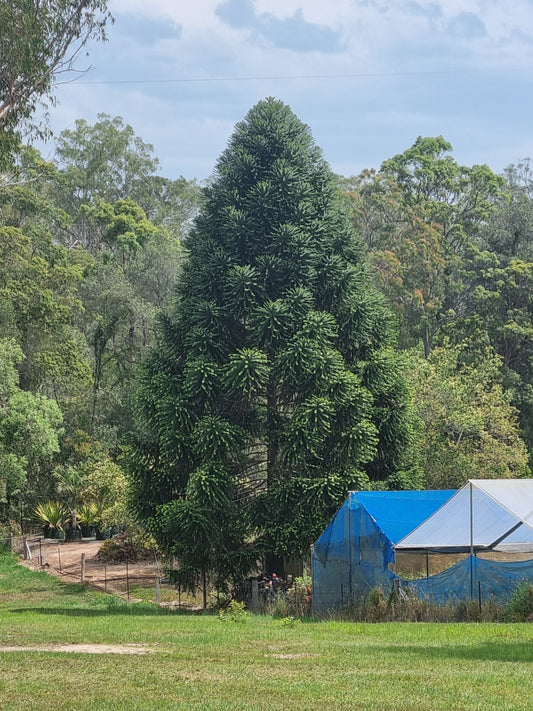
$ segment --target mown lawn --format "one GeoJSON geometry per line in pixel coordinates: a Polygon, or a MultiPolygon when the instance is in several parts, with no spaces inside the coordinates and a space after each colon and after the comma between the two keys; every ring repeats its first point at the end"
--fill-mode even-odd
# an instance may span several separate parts
{"type": "Polygon", "coordinates": [[[225,622],[212,615],[158,614],[156,607],[126,605],[113,598],[24,569],[7,556],[0,556],[0,646],[47,646],[66,644],[146,645],[146,654],[93,653],[18,650],[0,653],[0,709],[85,710],[185,709],[316,710],[314,709],[452,710],[533,709],[533,625],[524,624],[367,624],[330,621],[306,621],[292,625],[266,617],[252,616],[245,622],[225,622]]]}

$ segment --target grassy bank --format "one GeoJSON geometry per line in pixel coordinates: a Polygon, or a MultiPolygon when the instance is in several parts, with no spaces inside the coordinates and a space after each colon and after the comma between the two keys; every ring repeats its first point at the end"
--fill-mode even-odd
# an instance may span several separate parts
{"type": "Polygon", "coordinates": [[[296,709],[300,711],[320,709],[410,710],[531,709],[532,701],[533,626],[525,624],[375,624],[305,621],[299,624],[253,616],[242,622],[222,621],[211,615],[160,614],[151,605],[129,606],[112,598],[77,586],[67,586],[45,574],[27,571],[5,556],[0,556],[0,645],[14,647],[50,647],[44,651],[23,650],[0,652],[0,709],[37,709],[58,711],[75,708],[95,710],[148,709],[296,709]],[[69,644],[143,645],[144,654],[57,652],[52,645],[69,644]]]}

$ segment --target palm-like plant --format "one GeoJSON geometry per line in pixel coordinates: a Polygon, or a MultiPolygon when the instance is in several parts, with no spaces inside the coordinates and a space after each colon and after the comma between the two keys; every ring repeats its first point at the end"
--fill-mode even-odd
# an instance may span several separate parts
{"type": "Polygon", "coordinates": [[[55,476],[57,483],[57,490],[60,497],[65,499],[70,510],[71,522],[71,527],[73,531],[78,528],[78,521],[77,510],[78,502],[83,493],[85,486],[85,473],[81,470],[68,465],[59,469],[55,472],[55,476]]]}
{"type": "Polygon", "coordinates": [[[45,526],[52,530],[63,530],[64,525],[68,515],[68,513],[64,507],[60,502],[49,500],[50,501],[38,503],[34,512],[34,515],[37,520],[45,526]]]}
{"type": "Polygon", "coordinates": [[[95,527],[99,521],[99,510],[97,504],[93,502],[82,505],[77,511],[77,519],[83,531],[89,531],[95,527]]]}

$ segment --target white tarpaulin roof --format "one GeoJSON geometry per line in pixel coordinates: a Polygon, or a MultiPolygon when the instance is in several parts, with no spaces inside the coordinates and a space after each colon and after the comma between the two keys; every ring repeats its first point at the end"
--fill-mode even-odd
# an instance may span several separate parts
{"type": "Polygon", "coordinates": [[[533,547],[533,479],[505,479],[501,480],[470,480],[432,515],[396,544],[395,549],[452,549],[487,548],[497,550],[520,550],[533,547]]]}

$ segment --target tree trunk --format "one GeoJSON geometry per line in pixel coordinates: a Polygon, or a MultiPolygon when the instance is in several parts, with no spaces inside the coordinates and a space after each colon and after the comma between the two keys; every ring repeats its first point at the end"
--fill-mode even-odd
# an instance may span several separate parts
{"type": "Polygon", "coordinates": [[[429,328],[427,326],[423,326],[422,333],[424,348],[425,359],[428,359],[431,352],[431,348],[429,328]]]}
{"type": "MultiPolygon", "coordinates": [[[[278,455],[278,447],[272,441],[272,437],[267,434],[267,491],[273,482],[275,465],[278,455]]],[[[277,398],[277,392],[270,390],[267,394],[267,432],[271,434],[274,428],[273,426],[278,405],[277,398]]]]}

